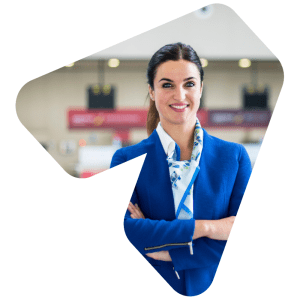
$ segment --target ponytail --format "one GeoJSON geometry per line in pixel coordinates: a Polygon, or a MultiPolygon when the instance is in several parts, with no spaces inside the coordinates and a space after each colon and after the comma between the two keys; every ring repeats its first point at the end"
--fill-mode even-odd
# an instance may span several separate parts
{"type": "Polygon", "coordinates": [[[147,114],[147,118],[146,127],[148,136],[150,136],[152,133],[156,128],[160,120],[158,112],[156,108],[155,103],[154,101],[149,98],[150,100],[150,104],[149,109],[147,114]]]}

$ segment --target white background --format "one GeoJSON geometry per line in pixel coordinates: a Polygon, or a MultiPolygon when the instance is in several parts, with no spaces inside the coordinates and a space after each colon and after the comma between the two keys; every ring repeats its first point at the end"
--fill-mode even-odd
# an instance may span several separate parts
{"type": "MultiPolygon", "coordinates": [[[[1,149],[0,256],[0,299],[92,299],[126,297],[133,299],[159,299],[169,297],[180,298],[144,259],[127,240],[123,230],[123,217],[144,158],[144,156],[88,179],[77,179],[69,176],[39,144],[18,120],[15,109],[16,96],[24,84],[49,72],[158,26],[211,3],[206,1],[107,1],[103,2],[87,0],[80,2],[56,0],[52,1],[11,1],[1,5],[1,122],[1,149]]],[[[231,235],[212,286],[203,294],[197,297],[204,299],[217,299],[222,297],[234,299],[298,298],[299,266],[299,158],[298,125],[299,115],[299,19],[296,1],[285,1],[277,4],[272,1],[228,1],[219,2],[231,7],[266,45],[280,61],[284,70],[284,84],[231,235]]]]}

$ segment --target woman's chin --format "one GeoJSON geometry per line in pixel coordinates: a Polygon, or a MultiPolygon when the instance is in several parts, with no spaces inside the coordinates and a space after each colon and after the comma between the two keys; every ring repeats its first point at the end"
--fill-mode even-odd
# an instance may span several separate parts
{"type": "Polygon", "coordinates": [[[193,117],[191,116],[178,116],[175,118],[171,118],[165,121],[171,125],[175,125],[178,126],[183,125],[181,126],[190,125],[194,125],[195,121],[196,123],[196,117],[194,122],[193,120],[193,117]]]}

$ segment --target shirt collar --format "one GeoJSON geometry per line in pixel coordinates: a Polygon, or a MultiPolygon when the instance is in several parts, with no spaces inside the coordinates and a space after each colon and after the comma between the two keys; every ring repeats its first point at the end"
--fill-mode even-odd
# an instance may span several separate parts
{"type": "Polygon", "coordinates": [[[160,139],[161,143],[166,154],[168,157],[175,149],[175,142],[165,131],[161,125],[161,123],[159,122],[157,127],[156,130],[160,139]]]}

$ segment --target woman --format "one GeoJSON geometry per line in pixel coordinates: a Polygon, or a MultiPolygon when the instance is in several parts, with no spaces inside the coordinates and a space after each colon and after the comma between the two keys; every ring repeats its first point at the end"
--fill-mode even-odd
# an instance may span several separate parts
{"type": "Polygon", "coordinates": [[[126,234],[129,240],[171,286],[175,290],[183,295],[193,296],[204,292],[212,282],[251,173],[251,164],[245,148],[241,145],[224,141],[209,135],[201,126],[196,114],[199,107],[203,86],[203,70],[198,56],[192,47],[179,43],[164,46],[155,53],[149,63],[147,72],[150,100],[150,105],[147,121],[147,129],[149,137],[138,144],[118,150],[112,160],[111,167],[147,153],[141,172],[125,216],[124,225],[126,234]]]}

